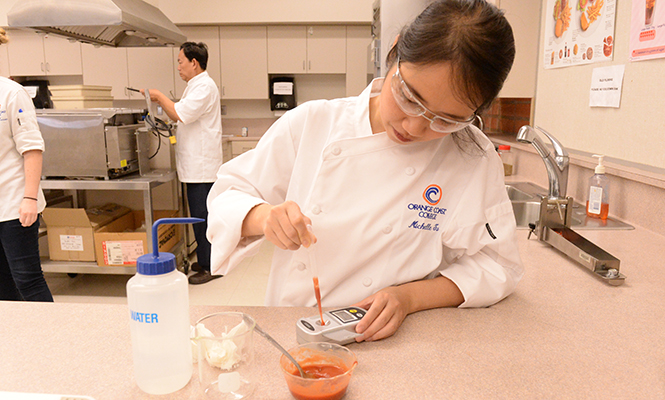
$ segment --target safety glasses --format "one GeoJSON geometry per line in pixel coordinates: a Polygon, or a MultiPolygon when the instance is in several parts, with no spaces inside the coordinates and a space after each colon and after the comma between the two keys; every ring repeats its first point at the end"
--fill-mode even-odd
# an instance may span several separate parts
{"type": "Polygon", "coordinates": [[[410,116],[415,117],[421,116],[430,122],[430,128],[434,131],[442,133],[451,133],[463,129],[473,122],[476,117],[475,112],[469,119],[462,121],[454,120],[437,115],[428,109],[417,99],[401,76],[399,67],[401,62],[398,57],[396,71],[392,77],[391,82],[391,90],[396,102],[402,111],[410,116]],[[426,114],[433,115],[429,118],[426,114]]]}

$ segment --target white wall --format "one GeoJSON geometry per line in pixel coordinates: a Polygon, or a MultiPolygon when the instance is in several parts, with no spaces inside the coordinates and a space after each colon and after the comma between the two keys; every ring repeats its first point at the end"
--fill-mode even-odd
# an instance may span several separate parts
{"type": "MultiPolygon", "coordinates": [[[[665,59],[630,62],[628,49],[632,1],[617,0],[614,61],[562,68],[544,70],[543,57],[539,55],[535,115],[535,123],[547,130],[559,139],[565,147],[597,154],[603,154],[619,159],[665,169],[665,101],[662,96],[665,91],[665,59]],[[593,68],[625,64],[625,74],[620,108],[589,108],[589,92],[593,68]]],[[[545,18],[551,17],[551,11],[545,9],[546,0],[542,0],[541,26],[545,27],[545,18]]],[[[542,28],[539,39],[543,44],[544,34],[542,28]]]]}
{"type": "Polygon", "coordinates": [[[207,24],[290,23],[367,23],[372,21],[372,0],[224,0],[199,0],[195,1],[171,0],[152,0],[159,4],[159,8],[176,24],[207,24]]]}
{"type": "Polygon", "coordinates": [[[512,26],[515,39],[516,53],[514,64],[501,92],[499,97],[524,97],[531,98],[535,95],[536,83],[536,74],[538,55],[538,34],[540,27],[540,5],[537,1],[511,0],[501,0],[499,6],[505,13],[506,18],[512,26]]]}

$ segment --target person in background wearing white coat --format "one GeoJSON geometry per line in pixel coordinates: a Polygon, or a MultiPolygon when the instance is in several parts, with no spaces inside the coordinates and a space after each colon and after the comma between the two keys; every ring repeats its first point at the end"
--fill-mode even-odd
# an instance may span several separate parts
{"type": "Polygon", "coordinates": [[[411,25],[402,30],[387,57],[388,71],[385,78],[375,79],[360,96],[342,99],[309,101],[286,113],[266,132],[255,149],[223,165],[207,201],[210,212],[208,235],[213,246],[212,259],[213,272],[225,274],[245,257],[254,253],[264,238],[276,245],[266,295],[267,305],[315,306],[316,302],[306,247],[311,246],[317,260],[323,307],[355,305],[369,310],[356,328],[357,341],[382,339],[394,334],[409,313],[437,307],[487,307],[511,294],[524,273],[516,240],[516,223],[504,184],[502,164],[489,139],[470,123],[496,98],[513,64],[515,50],[512,29],[500,10],[483,0],[440,0],[431,4],[411,25]]]}
{"type": "MultiPolygon", "coordinates": [[[[186,42],[181,45],[178,57],[178,70],[181,78],[188,83],[180,101],[174,102],[161,92],[155,89],[149,89],[151,100],[159,103],[170,118],[178,123],[176,134],[176,160],[178,179],[186,184],[187,199],[191,216],[207,220],[208,214],[206,199],[216,177],[217,171],[223,162],[221,110],[219,90],[214,81],[206,71],[208,58],[207,46],[203,43],[186,42]]],[[[197,273],[189,277],[189,284],[202,284],[222,276],[210,273],[210,258],[211,246],[206,237],[207,222],[192,225],[197,243],[197,262],[192,265],[192,270],[197,273]]]]}
{"type": "MultiPolygon", "coordinates": [[[[44,278],[40,261],[38,240],[39,232],[39,213],[45,208],[46,202],[40,186],[44,142],[37,121],[33,103],[27,91],[20,84],[0,76],[0,189],[0,269],[0,300],[31,301],[53,302],[53,297],[44,278]]],[[[0,45],[8,41],[5,31],[0,27],[0,45]]]]}

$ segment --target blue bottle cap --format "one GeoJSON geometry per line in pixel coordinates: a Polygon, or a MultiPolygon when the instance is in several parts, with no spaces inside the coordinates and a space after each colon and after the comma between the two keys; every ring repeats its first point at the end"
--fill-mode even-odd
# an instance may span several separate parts
{"type": "Polygon", "coordinates": [[[139,257],[136,262],[137,273],[144,275],[159,275],[168,273],[176,269],[176,258],[174,254],[165,252],[159,252],[157,257],[152,253],[146,254],[139,257]]]}

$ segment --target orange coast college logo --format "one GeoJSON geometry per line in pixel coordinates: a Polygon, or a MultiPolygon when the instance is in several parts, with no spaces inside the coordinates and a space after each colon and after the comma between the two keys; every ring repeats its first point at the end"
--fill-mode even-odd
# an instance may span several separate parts
{"type": "Polygon", "coordinates": [[[442,190],[438,185],[432,184],[427,187],[423,193],[423,197],[426,202],[430,205],[437,205],[441,199],[442,195],[442,190]]]}

